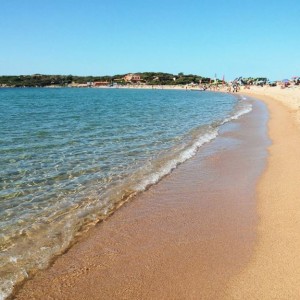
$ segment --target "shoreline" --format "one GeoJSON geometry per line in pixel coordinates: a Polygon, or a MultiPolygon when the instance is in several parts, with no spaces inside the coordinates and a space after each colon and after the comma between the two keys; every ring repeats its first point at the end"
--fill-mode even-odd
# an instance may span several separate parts
{"type": "MultiPolygon", "coordinates": [[[[16,87],[10,86],[4,87],[0,87],[0,89],[101,89],[113,90],[118,89],[127,89],[144,90],[142,89],[151,90],[184,90],[202,91],[199,86],[179,85],[131,85],[127,85],[125,86],[110,87],[108,86],[87,87],[75,86],[51,86],[23,87],[16,87]]],[[[216,91],[211,89],[207,89],[207,91],[216,91]]]]}
{"type": "MultiPolygon", "coordinates": [[[[253,210],[258,217],[253,219],[245,232],[250,235],[239,236],[244,243],[248,243],[244,249],[237,247],[239,255],[231,258],[227,256],[227,264],[220,257],[224,258],[224,250],[228,254],[223,244],[218,243],[200,251],[217,250],[222,244],[220,253],[214,253],[213,261],[206,256],[197,256],[195,261],[193,255],[182,255],[180,248],[196,244],[199,249],[204,241],[217,242],[216,233],[200,218],[200,222],[207,230],[196,236],[193,231],[185,231],[179,243],[177,238],[171,238],[174,230],[180,230],[179,221],[183,221],[183,225],[186,230],[194,229],[199,219],[194,216],[193,223],[190,218],[195,208],[184,212],[185,219],[180,219],[180,214],[176,216],[176,210],[171,210],[172,214],[162,216],[170,227],[157,226],[147,237],[151,240],[155,240],[157,235],[163,237],[160,250],[157,255],[151,256],[151,247],[145,245],[144,232],[129,231],[137,224],[147,217],[149,210],[145,209],[141,215],[137,214],[132,220],[126,217],[127,212],[136,213],[147,203],[151,203],[155,192],[183,169],[189,168],[193,175],[198,172],[194,163],[202,152],[195,158],[190,160],[160,183],[145,193],[147,201],[137,199],[127,204],[112,216],[117,227],[113,228],[110,219],[94,227],[82,241],[70,249],[68,253],[58,258],[51,268],[38,273],[36,277],[24,284],[14,297],[18,299],[38,299],[47,295],[55,297],[81,299],[87,295],[99,299],[107,299],[112,295],[116,298],[128,299],[127,295],[134,299],[155,296],[165,299],[172,295],[169,286],[173,287],[177,297],[199,299],[199,287],[205,295],[201,299],[296,299],[300,297],[298,287],[300,282],[298,250],[300,246],[299,232],[300,206],[298,202],[300,190],[297,184],[300,180],[299,148],[300,144],[298,116],[300,112],[296,105],[300,99],[295,92],[295,100],[284,97],[280,98],[276,94],[277,90],[273,88],[266,91],[260,88],[247,91],[242,91],[238,94],[255,97],[267,104],[270,115],[268,123],[268,133],[273,143],[268,148],[267,164],[253,191],[256,191],[257,203],[252,198],[253,210]],[[124,269],[120,268],[114,273],[116,263],[125,260],[127,266],[140,261],[139,251],[150,257],[146,264],[136,266],[134,273],[124,274],[124,269]],[[136,257],[130,258],[123,251],[121,245],[127,241],[130,250],[134,246],[136,257]],[[113,243],[117,228],[122,228],[120,242],[113,243]],[[212,266],[220,271],[220,277],[211,276],[212,266]],[[102,234],[106,230],[107,235],[106,240],[107,244],[102,245],[102,234]],[[105,278],[115,279],[119,276],[119,280],[109,285],[105,278]],[[157,285],[157,273],[164,276],[160,278],[162,286],[157,285]],[[184,275],[188,271],[195,276],[187,279],[184,275]],[[99,287],[99,279],[103,280],[108,285],[99,287]],[[200,267],[203,258],[208,263],[204,266],[200,267]],[[142,278],[143,282],[137,280],[136,275],[142,278]],[[177,222],[171,222],[174,215],[177,222]],[[267,91],[274,97],[266,96],[267,91]],[[176,259],[172,256],[175,248],[176,259]],[[179,261],[177,257],[186,259],[179,261]],[[90,257],[86,261],[86,254],[90,257]],[[185,289],[187,294],[182,293],[185,289]]],[[[197,195],[187,188],[184,199],[190,199],[197,195]]],[[[220,163],[220,157],[212,155],[211,163],[215,165],[220,163]]],[[[164,203],[156,203],[159,210],[164,208],[164,203]]],[[[223,227],[225,233],[232,237],[227,227],[223,227]]],[[[151,219],[163,218],[156,213],[151,219]]],[[[201,209],[213,208],[207,203],[201,209]]],[[[194,248],[188,248],[188,253],[193,253],[194,248]]],[[[176,184],[182,186],[182,180],[178,180],[176,184]]],[[[236,218],[236,210],[230,216],[236,218]]],[[[162,189],[163,193],[169,192],[167,188],[162,189]]],[[[206,212],[203,217],[210,217],[206,212]]],[[[223,211],[219,216],[223,216],[223,211]]]]}
{"type": "Polygon", "coordinates": [[[198,154],[166,177],[159,183],[126,204],[107,220],[90,230],[85,237],[65,254],[58,258],[50,268],[40,272],[31,280],[27,281],[14,297],[18,299],[38,299],[47,295],[54,298],[91,299],[106,299],[117,298],[133,299],[142,298],[147,299],[177,297],[210,299],[211,295],[216,299],[220,289],[223,292],[230,278],[240,272],[249,260],[256,240],[255,225],[257,221],[255,209],[255,186],[265,158],[264,150],[267,142],[265,130],[266,114],[260,104],[255,101],[254,110],[242,118],[223,125],[219,138],[201,148],[198,154]],[[252,159],[244,160],[245,153],[252,159]],[[249,171],[245,176],[245,168],[249,171]],[[225,202],[224,194],[228,195],[225,202]]]}
{"type": "MultiPolygon", "coordinates": [[[[142,190],[147,189],[152,185],[159,181],[185,160],[188,159],[196,153],[196,148],[198,148],[205,143],[215,138],[217,134],[214,128],[224,123],[236,118],[250,109],[248,105],[237,105],[230,115],[230,116],[214,124],[211,130],[208,128],[203,131],[199,130],[194,131],[192,136],[189,135],[191,143],[183,143],[187,145],[179,151],[180,155],[171,155],[172,151],[170,151],[170,157],[169,162],[166,164],[156,163],[161,168],[157,168],[157,172],[153,172],[154,176],[150,172],[143,180],[140,185],[134,188],[131,193],[131,189],[124,190],[123,194],[115,198],[118,200],[109,213],[106,213],[104,218],[109,215],[130,198],[134,196],[142,190]],[[213,134],[206,134],[210,132],[213,134]]],[[[95,222],[91,221],[84,223],[76,233],[74,238],[72,238],[71,243],[62,249],[60,249],[50,256],[49,254],[50,259],[43,259],[44,265],[37,268],[34,267],[30,269],[27,267],[26,272],[18,273],[18,271],[23,269],[17,269],[18,265],[22,265],[21,259],[15,264],[10,264],[11,268],[5,273],[2,269],[2,274],[10,276],[10,274],[21,274],[14,282],[10,281],[6,281],[10,286],[8,287],[21,286],[23,282],[33,277],[37,270],[46,268],[50,265],[63,253],[67,252],[70,248],[70,246],[77,242],[88,228],[93,227],[96,222],[103,220],[102,216],[99,213],[100,216],[95,222]],[[15,269],[17,273],[13,273],[15,269]]],[[[38,238],[35,247],[28,253],[32,252],[35,253],[35,250],[44,249],[38,245],[43,245],[38,238]]],[[[203,94],[189,93],[186,97],[192,96],[197,99],[208,96],[203,94]]],[[[218,98],[227,97],[225,94],[221,95],[214,93],[214,96],[218,98]]],[[[238,97],[240,103],[242,98],[243,97],[238,97]]],[[[57,245],[58,247],[60,244],[60,239],[57,245]]],[[[5,288],[8,285],[2,284],[5,288]]],[[[163,92],[158,92],[161,94],[166,94],[163,92]]],[[[165,159],[160,159],[162,163],[165,159]]],[[[40,260],[31,260],[34,262],[40,260]]],[[[229,94],[229,98],[232,98],[229,94]]]]}

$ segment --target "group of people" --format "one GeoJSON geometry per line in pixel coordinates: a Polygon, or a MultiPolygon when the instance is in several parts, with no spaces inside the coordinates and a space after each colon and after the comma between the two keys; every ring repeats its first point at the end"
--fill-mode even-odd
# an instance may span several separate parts
{"type": "Polygon", "coordinates": [[[229,93],[233,92],[234,93],[239,91],[240,89],[240,88],[239,84],[235,83],[231,84],[233,85],[228,85],[227,92],[229,93]]]}

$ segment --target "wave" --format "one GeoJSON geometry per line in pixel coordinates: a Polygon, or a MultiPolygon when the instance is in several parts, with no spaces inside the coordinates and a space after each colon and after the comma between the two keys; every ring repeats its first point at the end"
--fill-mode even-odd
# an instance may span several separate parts
{"type": "Polygon", "coordinates": [[[207,126],[203,126],[196,131],[200,132],[188,145],[183,146],[180,151],[176,151],[176,149],[171,149],[174,151],[169,151],[174,154],[158,159],[153,164],[150,174],[147,174],[139,183],[134,185],[133,190],[139,192],[146,190],[150,186],[155,184],[159,182],[161,178],[171,173],[176,167],[194,156],[197,152],[199,148],[205,144],[210,142],[218,136],[219,132],[220,126],[233,120],[237,120],[242,116],[252,111],[252,104],[247,102],[242,103],[239,101],[231,115],[223,120],[215,123],[214,125],[207,126]]]}
{"type": "MultiPolygon", "coordinates": [[[[22,282],[30,276],[34,271],[47,267],[50,261],[53,257],[62,253],[69,247],[79,234],[85,231],[96,223],[106,218],[120,207],[125,202],[137,194],[146,190],[151,186],[158,183],[161,179],[169,174],[181,164],[196,155],[199,148],[217,138],[221,126],[228,122],[238,119],[252,110],[252,105],[244,98],[239,98],[237,103],[232,113],[224,119],[214,122],[213,124],[201,126],[193,130],[180,138],[178,144],[172,148],[161,152],[150,159],[141,167],[124,180],[119,181],[111,188],[101,195],[97,194],[93,184],[91,184],[91,192],[80,205],[80,209],[75,209],[68,212],[69,216],[64,221],[60,219],[60,214],[55,221],[50,236],[55,236],[55,232],[63,228],[64,232],[60,236],[58,240],[54,239],[52,245],[47,242],[47,247],[40,243],[33,252],[27,255],[17,256],[13,253],[2,267],[11,271],[10,276],[7,272],[3,273],[2,280],[0,287],[0,300],[4,299],[11,294],[16,283],[22,282]],[[29,256],[34,256],[33,260],[39,260],[39,262],[31,262],[32,258],[29,256]],[[18,264],[22,264],[22,268],[18,268],[18,264]]],[[[26,236],[27,243],[23,245],[24,240],[17,242],[26,249],[28,243],[34,238],[41,239],[45,231],[38,227],[36,232],[30,232],[30,238],[26,236]]]]}

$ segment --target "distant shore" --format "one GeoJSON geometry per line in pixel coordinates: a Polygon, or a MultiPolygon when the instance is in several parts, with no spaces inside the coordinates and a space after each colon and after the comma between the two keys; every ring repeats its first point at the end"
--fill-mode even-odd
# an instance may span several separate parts
{"type": "Polygon", "coordinates": [[[130,85],[108,86],[99,86],[95,87],[91,86],[92,87],[82,86],[66,86],[52,85],[40,87],[41,86],[33,87],[24,87],[4,86],[0,87],[0,89],[11,88],[16,88],[20,89],[25,88],[46,88],[44,89],[51,88],[59,88],[57,89],[64,88],[69,88],[78,89],[76,88],[83,89],[91,89],[89,88],[96,89],[156,89],[177,90],[202,90],[204,86],[192,85],[194,86],[188,85],[140,85],[136,84],[134,85],[130,85]]]}
{"type": "MultiPolygon", "coordinates": [[[[137,84],[129,85],[107,86],[88,87],[76,86],[63,86],[53,85],[41,87],[16,87],[19,88],[56,88],[89,89],[141,89],[166,90],[176,90],[197,91],[201,91],[205,90],[210,91],[231,92],[232,92],[232,88],[230,91],[228,89],[229,84],[219,84],[185,85],[155,85],[137,84]]],[[[292,109],[296,109],[297,110],[300,106],[299,96],[300,90],[300,85],[293,85],[286,88],[282,88],[282,86],[278,85],[273,87],[266,85],[262,86],[250,85],[248,86],[240,86],[238,92],[250,95],[257,96],[271,96],[276,100],[280,101],[292,109]]],[[[17,88],[12,86],[0,86],[0,89],[11,88],[17,88]]]]}

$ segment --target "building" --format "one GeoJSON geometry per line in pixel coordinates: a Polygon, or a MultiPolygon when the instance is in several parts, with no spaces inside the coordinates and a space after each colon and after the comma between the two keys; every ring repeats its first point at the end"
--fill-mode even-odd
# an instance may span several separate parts
{"type": "Polygon", "coordinates": [[[97,81],[93,83],[94,88],[95,87],[104,86],[108,86],[109,84],[109,82],[107,81],[97,81]]]}
{"type": "Polygon", "coordinates": [[[140,75],[134,74],[128,74],[124,76],[124,81],[127,82],[133,82],[135,83],[141,81],[141,79],[140,75]]]}

